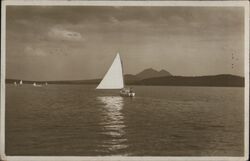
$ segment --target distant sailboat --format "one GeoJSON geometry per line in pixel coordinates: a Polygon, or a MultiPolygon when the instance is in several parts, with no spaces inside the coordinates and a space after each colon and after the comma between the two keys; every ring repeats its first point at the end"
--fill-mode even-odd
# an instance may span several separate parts
{"type": "Polygon", "coordinates": [[[22,79],[21,81],[20,79],[19,85],[22,85],[23,83],[22,79]]]}
{"type": "Polygon", "coordinates": [[[35,87],[42,87],[42,85],[40,84],[36,84],[36,82],[34,82],[33,85],[35,87]]]}
{"type": "Polygon", "coordinates": [[[118,52],[113,62],[108,71],[105,75],[101,82],[100,83],[96,88],[97,89],[121,89],[120,91],[120,95],[122,96],[126,96],[131,97],[135,96],[135,92],[130,88],[124,88],[125,84],[124,86],[123,68],[121,59],[119,54],[118,52]]]}

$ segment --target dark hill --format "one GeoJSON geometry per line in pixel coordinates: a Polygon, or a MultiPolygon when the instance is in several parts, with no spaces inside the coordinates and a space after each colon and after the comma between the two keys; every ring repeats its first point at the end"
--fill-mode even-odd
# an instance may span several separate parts
{"type": "Polygon", "coordinates": [[[125,74],[124,77],[125,84],[132,84],[140,80],[141,79],[138,79],[136,75],[129,74],[125,74]]]}
{"type": "MultiPolygon", "coordinates": [[[[100,79],[93,79],[89,80],[69,80],[59,81],[61,80],[55,81],[39,81],[23,80],[24,85],[25,84],[33,84],[35,82],[39,84],[44,84],[46,82],[49,84],[97,84],[102,80],[100,79]]],[[[18,82],[21,80],[13,79],[6,79],[6,83],[10,83],[13,84],[14,82],[18,82]]]]}
{"type": "Polygon", "coordinates": [[[243,87],[244,85],[244,79],[243,77],[231,75],[223,74],[224,75],[206,76],[189,77],[179,76],[174,76],[162,77],[145,79],[140,81],[136,82],[137,85],[157,85],[176,86],[222,86],[226,87],[228,86],[239,87],[243,87]]]}
{"type": "MultiPolygon", "coordinates": [[[[190,77],[178,76],[173,76],[159,77],[140,80],[137,79],[136,76],[132,75],[125,75],[125,84],[128,85],[149,85],[170,86],[212,86],[233,87],[244,87],[244,78],[239,76],[229,75],[225,75],[205,76],[190,77]]],[[[98,79],[95,79],[91,80],[83,80],[63,81],[46,81],[50,84],[97,84],[102,80],[98,79]]],[[[12,79],[6,79],[6,83],[12,83],[17,82],[20,80],[12,79]]],[[[23,80],[24,85],[25,84],[31,84],[35,81],[32,81],[23,80]]],[[[45,83],[45,81],[36,81],[38,83],[45,83]]]]}
{"type": "Polygon", "coordinates": [[[138,77],[136,78],[140,80],[149,78],[158,77],[171,76],[171,74],[165,70],[157,71],[151,68],[147,69],[146,69],[139,73],[134,76],[138,77]]]}
{"type": "MultiPolygon", "coordinates": [[[[124,76],[125,84],[128,85],[151,85],[172,86],[228,86],[243,87],[244,85],[244,79],[243,77],[226,74],[219,75],[205,76],[189,77],[191,76],[172,76],[168,71],[164,70],[162,70],[158,71],[151,68],[147,69],[146,69],[139,73],[135,75],[129,74],[125,74],[124,76]]],[[[90,80],[71,80],[59,81],[61,80],[55,81],[45,81],[23,80],[24,85],[25,84],[33,84],[33,82],[40,83],[44,84],[42,83],[48,82],[48,84],[97,84],[102,80],[100,79],[92,79],[90,80]]],[[[19,80],[15,79],[6,79],[6,83],[10,83],[19,82],[19,80]]]]}

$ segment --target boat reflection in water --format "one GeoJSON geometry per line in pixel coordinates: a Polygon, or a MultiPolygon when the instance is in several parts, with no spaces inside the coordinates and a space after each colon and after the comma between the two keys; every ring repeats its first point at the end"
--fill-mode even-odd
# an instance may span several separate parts
{"type": "Polygon", "coordinates": [[[124,103],[124,98],[119,96],[106,96],[102,97],[97,97],[97,100],[101,102],[104,105],[102,109],[102,116],[100,125],[103,127],[102,133],[105,137],[105,138],[101,146],[103,151],[115,153],[113,152],[121,152],[121,150],[125,149],[129,146],[126,144],[127,140],[125,136],[125,132],[124,127],[125,129],[124,121],[124,117],[121,111],[123,109],[124,103]]]}

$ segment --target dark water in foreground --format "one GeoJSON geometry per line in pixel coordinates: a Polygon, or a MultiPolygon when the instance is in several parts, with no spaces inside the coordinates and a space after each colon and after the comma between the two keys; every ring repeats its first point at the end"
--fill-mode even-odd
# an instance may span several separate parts
{"type": "Polygon", "coordinates": [[[118,91],[106,91],[94,90],[95,86],[81,85],[49,85],[45,87],[37,88],[30,85],[25,85],[21,87],[15,87],[12,85],[7,85],[6,90],[6,151],[7,155],[80,155],[88,156],[99,155],[121,155],[144,156],[216,156],[239,156],[243,155],[244,117],[244,88],[205,87],[184,87],[134,86],[137,96],[134,98],[125,98],[117,95],[118,91]]]}

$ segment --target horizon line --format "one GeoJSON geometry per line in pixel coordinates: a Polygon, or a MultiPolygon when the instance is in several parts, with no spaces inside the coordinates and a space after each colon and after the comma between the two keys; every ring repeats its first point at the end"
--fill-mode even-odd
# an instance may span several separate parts
{"type": "MultiPolygon", "coordinates": [[[[44,82],[48,82],[63,81],[81,81],[96,80],[101,80],[102,78],[85,79],[73,79],[57,80],[29,80],[25,79],[9,78],[5,78],[5,80],[16,80],[29,81],[44,82]]],[[[243,78],[246,78],[243,76],[231,74],[216,74],[214,75],[204,75],[188,76],[176,75],[164,76],[161,77],[198,77],[213,76],[228,75],[235,76],[243,78]]],[[[127,75],[131,75],[136,76],[136,74],[124,74],[124,76],[127,75]]],[[[156,78],[154,77],[149,77],[152,78],[156,78]]],[[[145,78],[148,79],[150,78],[145,78]]]]}

